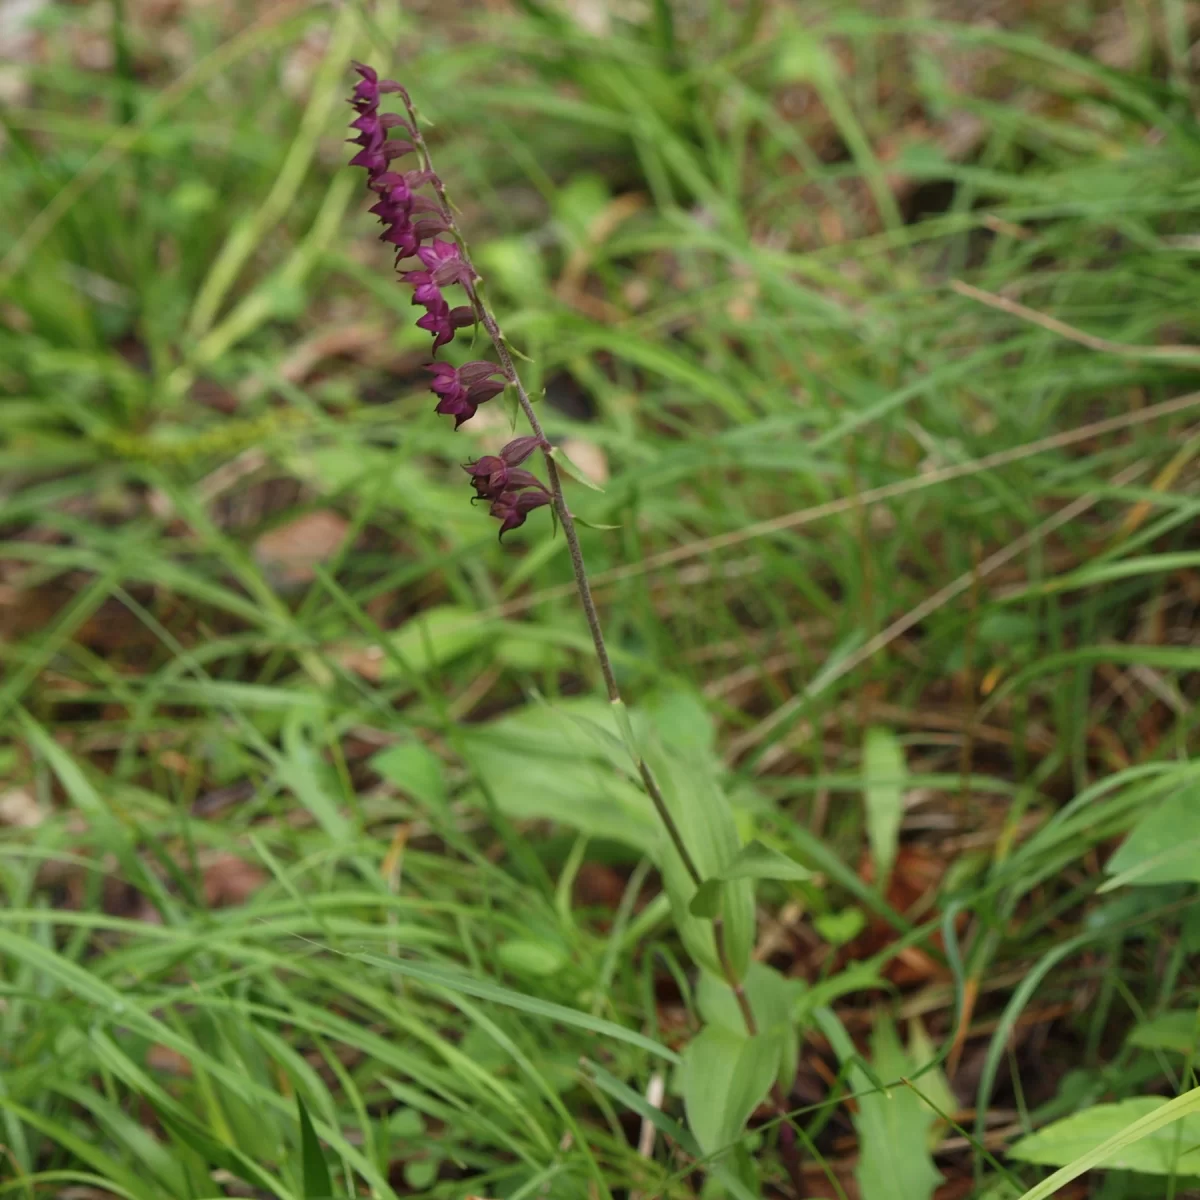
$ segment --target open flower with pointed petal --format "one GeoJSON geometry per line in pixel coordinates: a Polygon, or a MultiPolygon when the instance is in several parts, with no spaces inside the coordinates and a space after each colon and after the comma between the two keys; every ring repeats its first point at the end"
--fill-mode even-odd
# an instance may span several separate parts
{"type": "Polygon", "coordinates": [[[496,500],[505,491],[518,491],[526,488],[545,489],[541,481],[520,466],[534,450],[544,444],[537,436],[521,436],[508,443],[498,455],[487,455],[463,465],[476,489],[475,499],[496,500]]]}
{"type": "Polygon", "coordinates": [[[419,248],[417,255],[434,281],[440,288],[455,282],[468,285],[475,279],[474,274],[462,258],[458,243],[435,239],[430,246],[419,248]]]}
{"type": "MultiPolygon", "coordinates": [[[[506,384],[491,377],[501,372],[497,365],[484,361],[474,361],[457,368],[445,363],[433,363],[426,368],[435,376],[430,389],[441,398],[435,410],[440,414],[456,416],[456,428],[475,414],[479,406],[501,392],[506,384]]],[[[453,320],[453,312],[449,311],[444,315],[446,320],[453,320]]],[[[423,321],[436,313],[432,308],[423,321]]]]}
{"type": "Polygon", "coordinates": [[[494,500],[489,510],[490,515],[501,520],[501,528],[498,536],[502,542],[504,533],[523,525],[529,512],[537,508],[551,503],[551,494],[543,488],[542,490],[505,491],[494,500]]]}

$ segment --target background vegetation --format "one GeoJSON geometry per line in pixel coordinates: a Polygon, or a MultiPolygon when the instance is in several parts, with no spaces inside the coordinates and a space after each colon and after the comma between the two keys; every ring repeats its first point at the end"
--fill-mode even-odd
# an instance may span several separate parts
{"type": "Polygon", "coordinates": [[[0,14],[0,625],[4,670],[0,686],[0,1195],[86,1197],[792,1195],[779,1150],[796,1138],[808,1195],[908,1199],[1020,1196],[1052,1167],[1075,1164],[1056,1196],[1185,1196],[1200,1170],[1192,1070],[1197,1028],[1200,771],[1186,755],[1198,742],[1200,141],[1193,116],[1195,7],[1180,0],[860,0],[703,0],[268,5],[118,1],[9,4],[0,14]],[[716,1073],[691,1086],[676,1065],[700,1026],[721,1030],[724,998],[697,981],[648,850],[655,836],[643,799],[596,738],[607,716],[563,548],[539,513],[502,548],[457,465],[506,439],[501,401],[456,435],[433,413],[407,293],[393,282],[342,141],[350,57],[367,58],[410,85],[494,301],[552,435],[604,491],[569,485],[584,539],[621,681],[643,727],[728,797],[738,830],[805,868],[759,888],[754,971],[783,987],[778,1058],[788,1120],[716,1073]]]}

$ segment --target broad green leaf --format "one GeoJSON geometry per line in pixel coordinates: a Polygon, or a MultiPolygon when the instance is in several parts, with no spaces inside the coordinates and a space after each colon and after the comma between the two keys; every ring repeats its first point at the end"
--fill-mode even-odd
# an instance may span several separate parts
{"type": "MultiPolygon", "coordinates": [[[[693,755],[677,754],[651,740],[644,753],[680,834],[702,879],[713,879],[734,862],[741,847],[734,811],[708,764],[693,755]]],[[[693,915],[689,908],[698,889],[670,842],[663,836],[660,863],[676,926],[691,958],[715,976],[724,973],[714,941],[711,921],[693,915]]],[[[719,908],[729,963],[739,979],[745,973],[754,943],[755,918],[753,880],[738,879],[720,884],[719,908]]]]}
{"type": "MultiPolygon", "coordinates": [[[[762,963],[752,962],[743,981],[743,989],[758,1031],[757,1036],[770,1042],[777,1078],[782,1088],[789,1089],[794,1079],[799,1055],[799,1027],[796,1017],[797,1004],[807,989],[804,981],[787,979],[776,970],[762,963]]],[[[707,1024],[744,1036],[747,1032],[744,1015],[735,995],[726,982],[704,973],[698,985],[696,999],[698,1009],[707,1024]]]]}
{"type": "Polygon", "coordinates": [[[805,881],[812,878],[812,872],[788,856],[754,839],[742,847],[731,863],[720,872],[717,878],[726,881],[741,879],[765,879],[781,881],[805,881]]]}
{"type": "Polygon", "coordinates": [[[818,934],[826,941],[834,946],[842,946],[853,940],[866,927],[867,919],[861,908],[850,907],[839,911],[822,914],[814,918],[813,925],[818,934]]]}
{"type": "Polygon", "coordinates": [[[423,1192],[429,1189],[437,1179],[441,1160],[425,1158],[412,1160],[404,1166],[404,1175],[405,1181],[410,1188],[417,1192],[423,1192]]]}
{"type": "Polygon", "coordinates": [[[768,1093],[776,1073],[777,1049],[770,1037],[749,1038],[744,1032],[737,1034],[717,1025],[710,1025],[690,1042],[684,1054],[681,1075],[685,1110],[689,1127],[705,1154],[713,1154],[733,1144],[743,1131],[750,1116],[768,1093]]]}
{"type": "Polygon", "coordinates": [[[842,1064],[847,1067],[850,1086],[857,1096],[858,1111],[854,1119],[861,1153],[856,1174],[863,1200],[928,1200],[943,1178],[933,1163],[928,1144],[929,1132],[937,1116],[912,1090],[898,1081],[915,1073],[913,1065],[901,1045],[894,1024],[885,1015],[876,1021],[871,1040],[870,1070],[866,1070],[851,1040],[832,1011],[824,1009],[817,1011],[818,1024],[829,1039],[842,1064]]]}
{"type": "Polygon", "coordinates": [[[715,722],[702,697],[692,690],[683,688],[674,688],[654,692],[638,705],[634,718],[639,730],[652,730],[667,745],[683,753],[701,756],[720,770],[717,754],[715,722]]]}
{"type": "Polygon", "coordinates": [[[812,878],[810,871],[786,855],[756,840],[744,845],[730,864],[697,890],[689,906],[692,915],[712,917],[717,915],[721,883],[741,879],[763,879],[801,881],[812,878]]]}
{"type": "Polygon", "coordinates": [[[1200,1020],[1195,1010],[1168,1012],[1140,1023],[1132,1030],[1127,1039],[1129,1044],[1145,1049],[1168,1051],[1184,1055],[1191,1054],[1200,1044],[1200,1020]]]}
{"type": "Polygon", "coordinates": [[[389,747],[374,756],[369,764],[380,776],[424,804],[438,808],[446,802],[447,786],[444,767],[440,758],[420,741],[412,740],[389,747]]]}
{"type": "Polygon", "coordinates": [[[930,1109],[933,1118],[927,1140],[931,1150],[938,1144],[948,1126],[948,1119],[959,1109],[959,1103],[940,1064],[936,1063],[936,1050],[921,1020],[915,1019],[910,1023],[908,1053],[912,1068],[911,1083],[930,1109]]]}
{"type": "MultiPolygon", "coordinates": [[[[702,880],[718,879],[742,849],[736,814],[720,783],[724,772],[716,754],[713,722],[699,698],[687,691],[663,691],[632,716],[635,727],[626,731],[635,751],[643,753],[681,837],[702,880]]],[[[716,951],[711,920],[694,914],[690,908],[698,890],[707,890],[699,902],[700,911],[720,912],[729,965],[739,977],[745,972],[753,945],[755,923],[753,883],[740,878],[705,889],[697,887],[665,832],[660,838],[660,865],[678,931],[692,959],[714,974],[725,974],[716,951]]]]}
{"type": "Polygon", "coordinates": [[[424,1121],[420,1112],[411,1108],[400,1108],[393,1112],[387,1122],[389,1133],[395,1138],[410,1140],[423,1136],[425,1131],[424,1121]]]}
{"type": "MultiPolygon", "coordinates": [[[[912,1089],[896,1083],[888,1092],[876,1092],[858,1097],[859,1110],[855,1121],[860,1143],[860,1159],[857,1175],[864,1200],[891,1200],[899,1195],[909,1200],[927,1200],[943,1180],[932,1159],[929,1146],[930,1132],[938,1118],[912,1089]]],[[[889,1018],[881,1018],[876,1023],[871,1040],[871,1064],[877,1077],[889,1084],[915,1073],[914,1065],[902,1048],[894,1025],[889,1018]]]]}
{"type": "Polygon", "coordinates": [[[328,1200],[333,1197],[333,1187],[327,1162],[324,1153],[301,1096],[297,1093],[296,1097],[298,1118],[300,1127],[303,1188],[306,1200],[328,1200]]]}
{"type": "MultiPolygon", "coordinates": [[[[776,970],[762,963],[755,962],[750,965],[741,982],[760,1033],[774,1034],[790,1028],[794,1022],[793,1015],[797,1000],[806,991],[804,981],[787,979],[776,970]]],[[[746,1033],[745,1023],[738,1001],[731,988],[719,977],[704,973],[697,984],[696,999],[697,1008],[706,1024],[719,1026],[730,1032],[746,1033]]]]}
{"type": "Polygon", "coordinates": [[[904,804],[904,788],[907,771],[903,750],[896,736],[887,729],[875,727],[867,730],[863,750],[864,793],[868,839],[875,870],[875,884],[882,891],[886,889],[896,855],[904,804]]]}
{"type": "MultiPolygon", "coordinates": [[[[429,608],[406,622],[403,627],[389,638],[391,650],[410,672],[424,674],[471,651],[494,636],[494,629],[470,609],[452,605],[443,605],[429,608]]],[[[389,653],[382,659],[381,679],[395,678],[403,672],[389,653]]]]}
{"type": "Polygon", "coordinates": [[[497,662],[520,671],[563,670],[569,661],[569,655],[563,647],[547,639],[524,635],[524,628],[513,623],[510,627],[513,635],[499,638],[492,643],[492,651],[497,662]]]}
{"type": "Polygon", "coordinates": [[[568,963],[568,955],[562,946],[544,940],[514,939],[501,943],[496,950],[496,955],[501,964],[517,974],[535,977],[548,977],[560,971],[568,963]]]}
{"type": "Polygon", "coordinates": [[[1200,787],[1190,782],[1184,789],[1162,801],[1141,819],[1105,866],[1112,878],[1107,886],[1112,887],[1122,883],[1148,885],[1178,882],[1200,882],[1200,787]]]}
{"type": "Polygon", "coordinates": [[[722,893],[722,885],[720,879],[710,879],[703,882],[699,888],[695,891],[688,906],[688,911],[692,916],[713,920],[719,916],[722,893]]]}
{"type": "MultiPolygon", "coordinates": [[[[1200,1110],[1200,1088],[1193,1088],[1182,1095],[1165,1102],[1158,1098],[1137,1098],[1110,1106],[1097,1106],[1066,1120],[1071,1121],[1104,1108],[1120,1108],[1122,1112],[1119,1119],[1113,1121],[1114,1128],[1110,1136],[1098,1143],[1091,1136],[1079,1138],[1080,1146],[1062,1168],[1024,1193],[1020,1200],[1048,1200],[1065,1185],[1095,1167],[1115,1167],[1141,1142],[1157,1138],[1175,1122],[1185,1121],[1183,1136],[1177,1139],[1171,1130],[1170,1143],[1172,1156],[1178,1148],[1197,1146],[1200,1130],[1192,1125],[1200,1110]]],[[[1024,1139],[1009,1150],[1010,1157],[1022,1159],[1021,1151],[1030,1139],[1024,1139]]],[[[1051,1126],[1032,1137],[1036,1138],[1055,1127],[1051,1126]]],[[[1183,1173],[1184,1167],[1180,1160],[1178,1172],[1183,1173]]]]}
{"type": "Polygon", "coordinates": [[[597,837],[609,838],[639,848],[658,860],[662,831],[646,795],[622,767],[625,758],[611,706],[599,699],[566,700],[553,705],[529,705],[487,724],[465,727],[460,735],[474,773],[503,812],[513,818],[552,820],[597,837]]]}
{"type": "Polygon", "coordinates": [[[1200,1112],[1184,1113],[1177,1122],[1149,1129],[1137,1138],[1130,1137],[1138,1122],[1161,1115],[1168,1102],[1163,1097],[1132,1097],[1116,1103],[1095,1105],[1056,1122],[1022,1139],[1009,1149],[1009,1155],[1019,1161],[1050,1166],[1063,1166],[1096,1154],[1109,1142],[1113,1147],[1090,1163],[1090,1167],[1131,1170],[1153,1175],[1200,1175],[1200,1112]]]}
{"type": "MultiPolygon", "coordinates": [[[[710,722],[701,709],[685,700],[662,700],[626,720],[623,708],[592,699],[562,701],[552,706],[530,705],[498,720],[461,731],[476,776],[505,814],[522,819],[553,819],[594,836],[618,840],[650,855],[661,867],[678,930],[693,959],[714,973],[721,973],[710,922],[690,914],[689,906],[697,889],[671,845],[662,824],[643,788],[630,777],[633,767],[623,746],[628,740],[643,750],[680,832],[703,877],[712,877],[733,863],[741,848],[735,815],[717,780],[720,768],[714,754],[699,748],[711,742],[710,722]],[[655,712],[664,712],[663,731],[656,729],[655,712]]],[[[726,945],[735,970],[741,973],[748,964],[754,936],[753,886],[749,880],[737,879],[721,885],[726,945]]]]}

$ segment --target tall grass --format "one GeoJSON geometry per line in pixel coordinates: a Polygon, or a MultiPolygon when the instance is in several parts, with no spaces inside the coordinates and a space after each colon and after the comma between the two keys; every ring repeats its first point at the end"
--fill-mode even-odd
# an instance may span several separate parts
{"type": "MultiPolygon", "coordinates": [[[[133,1198],[324,1194],[310,1123],[330,1165],[332,1194],[530,1196],[786,1191],[778,1115],[762,1109],[726,1154],[709,1153],[685,1114],[678,1057],[718,1006],[694,973],[652,863],[650,813],[594,726],[606,719],[562,539],[526,526],[514,551],[463,500],[461,461],[504,440],[506,425],[455,436],[429,419],[407,297],[386,278],[340,142],[347,59],[368,54],[415,80],[435,151],[550,437],[609,472],[602,494],[568,484],[572,509],[611,532],[583,531],[617,675],[642,724],[732,798],[738,830],[814,872],[760,893],[756,957],[789,977],[789,1045],[801,1068],[785,1095],[813,1194],[926,1194],[943,1178],[962,1195],[1019,1195],[1055,1153],[1006,1158],[1010,1141],[1059,1117],[1186,1091],[1192,1065],[1151,1021],[1193,1006],[1194,881],[1160,873],[1102,894],[1108,849],[1140,820],[1195,792],[1197,424],[1195,136],[1183,5],[1061,7],[998,26],[934,20],[933,6],[655,5],[594,30],[534,0],[504,14],[318,6],[223,14],[197,5],[169,18],[126,4],[49,11],[19,96],[2,110],[0,328],[4,807],[0,1106],[4,1193],[31,1196],[81,1187],[133,1198]],[[262,537],[314,512],[343,518],[336,545],[291,574],[262,537]]],[[[1143,1195],[1145,1177],[1110,1169],[1094,1195],[1143,1195]]],[[[1182,1195],[1192,1173],[1176,1156],[1150,1185],[1182,1195]]]]}

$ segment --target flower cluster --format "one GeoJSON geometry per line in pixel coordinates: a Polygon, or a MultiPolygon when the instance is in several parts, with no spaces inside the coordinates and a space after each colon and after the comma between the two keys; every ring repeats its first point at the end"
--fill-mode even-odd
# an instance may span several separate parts
{"type": "MultiPolygon", "coordinates": [[[[427,310],[415,324],[433,336],[433,352],[453,340],[457,329],[476,323],[475,274],[457,242],[438,235],[455,233],[449,208],[417,192],[424,184],[432,184],[443,202],[444,192],[416,128],[408,95],[398,82],[380,79],[372,67],[355,63],[359,78],[350,101],[355,111],[353,143],[359,147],[350,164],[366,169],[369,188],[379,197],[370,210],[384,226],[380,239],[394,248],[397,271],[404,260],[416,259],[421,266],[399,272],[402,281],[413,286],[413,303],[427,310]],[[382,94],[400,93],[409,118],[378,111],[382,94]],[[417,150],[422,161],[415,170],[394,171],[392,161],[417,150]],[[442,290],[456,284],[464,288],[470,304],[452,307],[442,290]]],[[[500,535],[523,524],[529,512],[552,502],[551,494],[536,477],[519,466],[536,448],[550,449],[541,436],[516,437],[497,455],[487,455],[464,466],[475,488],[474,500],[488,500],[490,514],[501,521],[500,535]]],[[[430,388],[438,397],[436,412],[454,417],[456,429],[505,388],[504,372],[492,362],[472,361],[458,368],[436,361],[427,367],[434,377],[430,388]]]]}
{"type": "Polygon", "coordinates": [[[538,479],[519,465],[537,448],[545,448],[546,444],[538,436],[521,436],[508,443],[498,455],[487,455],[464,465],[476,490],[473,500],[489,500],[489,513],[502,521],[500,535],[523,524],[529,512],[551,502],[551,494],[538,479]]]}
{"type": "Polygon", "coordinates": [[[350,101],[357,114],[350,127],[356,132],[351,141],[360,147],[349,164],[366,169],[369,188],[380,197],[371,210],[385,228],[379,239],[395,248],[396,264],[416,256],[424,269],[403,272],[401,278],[415,287],[413,302],[426,308],[426,313],[416,324],[434,336],[434,352],[454,338],[456,329],[475,323],[475,312],[470,305],[451,307],[441,289],[456,282],[469,288],[475,278],[455,241],[440,240],[437,236],[451,230],[440,204],[416,192],[417,188],[436,179],[432,171],[422,168],[401,172],[390,169],[392,161],[416,150],[416,130],[404,117],[379,112],[380,97],[385,93],[405,94],[398,82],[379,79],[376,70],[366,65],[354,64],[360,77],[350,101]],[[395,129],[411,139],[390,137],[395,129]]]}

